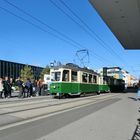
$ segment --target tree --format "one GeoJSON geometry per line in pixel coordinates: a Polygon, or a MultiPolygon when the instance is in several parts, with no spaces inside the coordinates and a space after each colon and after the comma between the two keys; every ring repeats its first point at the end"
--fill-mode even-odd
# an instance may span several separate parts
{"type": "Polygon", "coordinates": [[[22,68],[20,75],[22,81],[23,79],[23,82],[27,82],[26,81],[28,77],[32,82],[34,79],[33,71],[31,67],[27,65],[25,65],[23,69],[22,68]]]}
{"type": "Polygon", "coordinates": [[[44,75],[45,74],[50,74],[50,67],[47,65],[42,71],[40,75],[40,77],[43,81],[44,75]]]}

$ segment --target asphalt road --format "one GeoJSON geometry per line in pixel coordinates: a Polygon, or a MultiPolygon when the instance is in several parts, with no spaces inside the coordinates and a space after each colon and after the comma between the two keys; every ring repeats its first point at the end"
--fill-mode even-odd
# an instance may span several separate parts
{"type": "Polygon", "coordinates": [[[0,131],[0,140],[94,140],[92,139],[99,140],[127,140],[131,138],[134,129],[136,124],[136,120],[138,116],[138,112],[137,112],[139,101],[137,101],[133,100],[135,95],[133,94],[120,94],[119,96],[108,99],[86,106],[61,113],[35,121],[5,129],[0,131]]]}

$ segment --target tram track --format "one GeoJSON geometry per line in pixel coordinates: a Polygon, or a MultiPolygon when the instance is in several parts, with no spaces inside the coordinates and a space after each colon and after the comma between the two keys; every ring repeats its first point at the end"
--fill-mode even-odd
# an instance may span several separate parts
{"type": "Polygon", "coordinates": [[[91,96],[90,94],[90,97],[89,96],[83,97],[83,96],[76,98],[74,98],[60,99],[61,100],[53,98],[52,100],[45,99],[41,100],[37,99],[39,100],[35,101],[30,99],[28,99],[32,101],[24,100],[16,100],[16,104],[13,100],[13,102],[11,101],[13,103],[10,104],[9,102],[8,105],[6,100],[6,104],[4,101],[5,104],[0,104],[0,109],[8,108],[19,107],[27,105],[39,104],[47,102],[51,102],[49,103],[54,102],[58,102],[63,101],[66,102],[73,101],[77,100],[75,101],[79,100],[86,99],[91,97],[94,97],[93,93],[91,96]],[[23,102],[20,102],[21,101],[23,102]]]}
{"type": "MultiPolygon", "coordinates": [[[[75,101],[76,99],[76,101],[80,100],[95,97],[93,98],[98,98],[99,96],[98,94],[98,96],[94,94],[88,94],[85,96],[81,96],[77,98],[71,98],[57,99],[50,97],[46,99],[38,98],[40,99],[33,99],[35,98],[29,99],[27,98],[26,100],[22,99],[24,100],[18,99],[20,100],[15,100],[15,102],[13,101],[6,101],[0,102],[0,109],[9,108],[18,107],[27,105],[38,104],[48,102],[52,103],[50,102],[58,102],[62,101],[67,102],[75,101]]],[[[104,96],[108,94],[103,94],[100,96],[104,96]]]]}
{"type": "Polygon", "coordinates": [[[36,104],[45,103],[46,101],[49,102],[55,102],[53,100],[49,101],[50,100],[42,100],[44,101],[33,102],[35,101],[31,102],[26,102],[18,103],[14,104],[16,103],[5,105],[7,104],[1,105],[0,104],[0,109],[10,108],[17,107],[21,107],[27,105],[31,105],[36,104]]]}
{"type": "MultiPolygon", "coordinates": [[[[27,123],[31,121],[37,120],[43,118],[53,115],[63,112],[69,111],[70,110],[79,108],[94,104],[106,101],[113,100],[114,100],[115,103],[117,101],[121,99],[115,96],[110,96],[105,98],[104,98],[92,101],[93,100],[84,101],[84,99],[82,103],[80,102],[76,102],[74,105],[71,101],[71,103],[66,105],[67,104],[62,103],[64,104],[59,104],[57,107],[57,108],[54,106],[49,106],[49,108],[50,107],[48,111],[47,110],[48,107],[44,107],[43,110],[46,110],[45,112],[43,111],[41,113],[37,113],[34,117],[34,115],[33,116],[31,115],[32,116],[29,115],[30,116],[26,115],[29,116],[21,119],[23,120],[18,120],[15,122],[9,122],[5,124],[0,125],[0,130],[4,129],[8,127],[13,127],[15,125],[19,125],[23,123],[27,123]]],[[[21,116],[26,113],[28,114],[29,112],[30,111],[32,112],[30,113],[38,112],[39,107],[38,109],[22,111],[18,111],[14,113],[9,113],[8,115],[16,116],[16,114],[18,114],[17,117],[21,112],[21,115],[19,116],[21,116]]]]}
{"type": "Polygon", "coordinates": [[[1,99],[0,102],[0,106],[6,103],[7,104],[15,104],[15,102],[19,104],[20,103],[24,103],[25,102],[29,103],[35,101],[36,102],[42,100],[50,100],[53,98],[50,96],[41,96],[43,97],[39,97],[27,98],[18,98],[17,96],[17,99],[11,99],[13,98],[5,99],[1,99]]]}
{"type": "Polygon", "coordinates": [[[46,107],[55,106],[59,105],[66,104],[79,101],[84,100],[91,100],[96,99],[102,96],[95,96],[97,97],[93,96],[89,96],[91,97],[87,96],[89,97],[79,98],[77,100],[77,98],[73,100],[61,100],[63,101],[59,100],[49,101],[45,102],[47,101],[41,101],[37,103],[36,102],[28,103],[23,103],[19,105],[20,104],[16,105],[11,104],[13,105],[11,106],[7,105],[9,106],[3,105],[6,107],[0,107],[0,111],[5,111],[1,113],[0,114],[1,115],[8,115],[12,113],[14,113],[26,111],[37,109],[46,108],[46,107]],[[62,102],[58,102],[55,101],[60,101],[62,102]],[[30,106],[32,107],[29,107],[30,106]]]}
{"type": "Polygon", "coordinates": [[[105,95],[105,97],[100,99],[101,98],[94,98],[96,97],[92,98],[94,97],[90,98],[85,98],[87,99],[83,98],[82,98],[83,100],[78,99],[80,100],[73,100],[65,102],[50,104],[48,104],[37,106],[37,104],[35,104],[35,106],[28,108],[23,108],[25,109],[19,108],[17,109],[13,108],[16,110],[13,110],[5,112],[0,113],[0,116],[8,115],[12,115],[17,113],[20,114],[18,113],[23,113],[23,112],[25,113],[30,111],[32,112],[40,109],[44,110],[42,109],[47,109],[55,106],[56,108],[56,105],[58,109],[59,106],[66,105],[73,103],[79,102],[82,101],[80,102],[85,102],[87,103],[82,103],[82,105],[89,103],[92,103],[96,101],[101,101],[105,99],[111,98],[116,96],[117,95],[113,95],[109,96],[106,97],[105,95]]]}

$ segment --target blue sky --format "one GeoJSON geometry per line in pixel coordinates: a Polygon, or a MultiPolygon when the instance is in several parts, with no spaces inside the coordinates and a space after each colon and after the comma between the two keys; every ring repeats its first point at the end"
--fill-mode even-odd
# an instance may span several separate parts
{"type": "MultiPolygon", "coordinates": [[[[39,27],[38,28],[12,15],[5,11],[0,8],[0,51],[1,49],[0,59],[22,63],[43,66],[45,66],[54,60],[59,61],[62,63],[66,63],[70,62],[80,64],[75,54],[77,50],[88,49],[89,53],[90,62],[88,65],[88,67],[95,69],[105,66],[118,66],[127,70],[134,75],[140,77],[140,66],[139,59],[140,51],[136,50],[124,50],[122,46],[114,36],[89,2],[88,0],[63,0],[71,9],[85,23],[102,39],[105,44],[103,44],[99,41],[97,41],[96,36],[86,28],[86,26],[81,23],[59,0],[10,0],[8,1],[40,20],[44,23],[50,26],[56,30],[62,33],[78,44],[71,45],[71,41],[66,42],[62,40],[47,33],[50,32],[61,37],[61,36],[55,32],[51,30],[44,25],[31,18],[7,3],[3,0],[1,0],[1,7],[6,9],[15,14],[16,16],[21,17],[27,21],[31,22],[39,27]],[[62,11],[53,5],[51,1],[55,2],[58,6],[58,7],[63,9],[72,19],[68,18],[62,11]],[[77,25],[77,23],[81,25],[77,25]]],[[[62,37],[65,41],[66,38],[62,37]]]]}

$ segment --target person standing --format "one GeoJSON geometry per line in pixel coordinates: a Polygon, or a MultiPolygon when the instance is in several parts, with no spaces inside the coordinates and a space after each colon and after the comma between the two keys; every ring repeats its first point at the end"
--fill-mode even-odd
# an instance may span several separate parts
{"type": "Polygon", "coordinates": [[[4,82],[3,80],[4,93],[5,98],[10,97],[11,97],[10,92],[11,94],[11,88],[10,83],[7,76],[6,75],[4,82]]]}
{"type": "Polygon", "coordinates": [[[13,84],[13,78],[10,78],[9,82],[11,89],[9,91],[9,97],[11,97],[12,92],[13,88],[12,90],[13,84]]]}
{"type": "Polygon", "coordinates": [[[17,85],[19,89],[19,93],[18,97],[20,98],[24,96],[23,93],[24,95],[24,89],[22,80],[21,80],[19,76],[17,80],[17,85]]]}
{"type": "Polygon", "coordinates": [[[39,79],[37,83],[38,91],[39,96],[41,96],[42,95],[43,83],[41,79],[39,79]]]}
{"type": "Polygon", "coordinates": [[[33,91],[35,97],[38,91],[37,84],[37,80],[34,80],[33,85],[33,91]]]}
{"type": "Polygon", "coordinates": [[[28,77],[25,84],[26,94],[27,92],[27,97],[30,97],[31,95],[30,96],[31,92],[30,94],[31,90],[31,82],[29,78],[28,77]]]}
{"type": "Polygon", "coordinates": [[[0,80],[0,98],[3,98],[3,81],[1,77],[0,80]]]}
{"type": "Polygon", "coordinates": [[[33,84],[30,80],[30,86],[29,90],[30,94],[30,97],[33,97],[33,84]]]}

